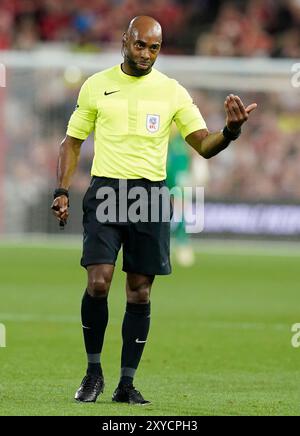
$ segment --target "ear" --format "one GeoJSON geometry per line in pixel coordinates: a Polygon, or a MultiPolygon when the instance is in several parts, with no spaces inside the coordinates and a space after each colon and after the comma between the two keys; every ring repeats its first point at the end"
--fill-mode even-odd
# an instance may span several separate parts
{"type": "Polygon", "coordinates": [[[127,42],[127,35],[128,34],[124,33],[122,39],[123,44],[126,44],[127,42]]]}

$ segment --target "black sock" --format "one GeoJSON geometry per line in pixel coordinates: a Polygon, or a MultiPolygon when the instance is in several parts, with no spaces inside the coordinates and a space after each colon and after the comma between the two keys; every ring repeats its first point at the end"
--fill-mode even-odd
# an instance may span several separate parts
{"type": "Polygon", "coordinates": [[[81,314],[85,346],[88,359],[88,366],[87,373],[92,374],[102,374],[102,371],[100,363],[100,355],[102,350],[105,332],[108,321],[108,311],[107,298],[95,298],[90,296],[86,290],[82,300],[81,314]]]}
{"type": "Polygon", "coordinates": [[[147,304],[137,304],[127,303],[125,316],[122,327],[123,344],[121,362],[121,373],[120,384],[132,384],[134,376],[142,355],[147,338],[150,326],[150,302],[147,304]]]}
{"type": "Polygon", "coordinates": [[[94,363],[88,362],[87,374],[92,375],[103,375],[102,368],[100,362],[98,363],[94,363]]]}

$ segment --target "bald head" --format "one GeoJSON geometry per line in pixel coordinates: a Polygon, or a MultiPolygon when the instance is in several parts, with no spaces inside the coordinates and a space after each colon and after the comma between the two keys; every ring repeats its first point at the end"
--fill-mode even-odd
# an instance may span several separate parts
{"type": "Polygon", "coordinates": [[[162,38],[162,29],[160,23],[153,18],[149,16],[136,16],[130,23],[128,29],[126,33],[128,37],[134,36],[137,34],[141,34],[150,36],[156,38],[161,44],[162,38]]]}
{"type": "Polygon", "coordinates": [[[152,67],[155,62],[160,50],[162,41],[162,30],[160,25],[154,18],[147,16],[138,16],[131,21],[127,30],[123,35],[123,46],[124,64],[122,64],[122,68],[127,74],[137,76],[143,76],[151,72],[152,67]]]}

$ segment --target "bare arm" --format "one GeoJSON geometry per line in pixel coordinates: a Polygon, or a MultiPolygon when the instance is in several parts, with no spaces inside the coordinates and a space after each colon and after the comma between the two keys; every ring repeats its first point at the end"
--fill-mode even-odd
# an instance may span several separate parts
{"type": "MultiPolygon", "coordinates": [[[[62,188],[68,190],[70,186],[72,177],[77,167],[79,159],[81,145],[83,141],[81,140],[67,135],[61,144],[58,161],[57,170],[57,188],[62,188]]],[[[66,195],[61,195],[54,200],[51,207],[52,207],[54,215],[61,221],[66,222],[69,214],[68,209],[68,199],[66,195]]]]}
{"type": "MultiPolygon", "coordinates": [[[[230,143],[229,139],[225,138],[222,132],[212,133],[204,129],[192,133],[186,137],[186,141],[202,156],[207,159],[208,159],[216,155],[226,148],[227,148],[230,143]]],[[[226,115],[226,127],[234,134],[238,132],[243,124],[247,121],[250,113],[257,108],[257,104],[254,103],[245,108],[239,97],[231,94],[231,95],[227,97],[224,104],[226,115]]]]}
{"type": "Polygon", "coordinates": [[[72,177],[77,167],[79,159],[81,145],[83,141],[81,140],[67,135],[61,144],[57,168],[57,187],[60,188],[69,189],[71,182],[72,177]]]}

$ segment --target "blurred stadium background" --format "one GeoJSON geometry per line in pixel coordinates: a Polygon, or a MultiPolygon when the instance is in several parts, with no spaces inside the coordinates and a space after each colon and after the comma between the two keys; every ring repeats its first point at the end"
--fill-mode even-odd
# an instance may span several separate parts
{"type": "MultiPolygon", "coordinates": [[[[0,191],[1,283],[0,321],[11,327],[11,345],[18,334],[17,346],[21,347],[22,334],[29,335],[23,344],[25,356],[30,335],[48,344],[54,313],[67,317],[65,339],[75,342],[81,356],[80,332],[74,328],[84,281],[84,274],[76,273],[80,247],[72,245],[74,262],[67,263],[77,280],[58,263],[57,258],[65,262],[70,252],[48,250],[43,246],[27,248],[8,243],[10,238],[42,235],[51,242],[59,229],[49,210],[55,177],[59,145],[64,136],[67,122],[75,106],[79,89],[86,77],[121,61],[120,44],[122,33],[133,15],[150,14],[160,21],[164,30],[164,44],[157,68],[178,80],[190,90],[211,131],[222,129],[224,122],[223,98],[230,92],[238,93],[246,103],[258,102],[259,107],[244,127],[242,137],[224,153],[208,161],[192,154],[194,184],[205,185],[205,232],[192,236],[200,241],[197,261],[189,274],[179,267],[175,271],[177,281],[168,282],[179,299],[185,278],[193,290],[189,307],[195,330],[190,339],[207,341],[203,345],[206,355],[210,352],[218,355],[212,366],[216,369],[229,349],[236,366],[237,380],[230,384],[231,372],[223,377],[214,372],[206,380],[197,372],[195,355],[193,379],[204,388],[203,404],[192,398],[184,399],[183,413],[297,413],[300,404],[294,384],[299,362],[290,346],[290,328],[297,320],[299,250],[285,243],[300,241],[300,186],[299,181],[300,155],[300,87],[292,86],[293,66],[300,62],[300,0],[253,0],[241,1],[201,0],[99,0],[63,2],[58,0],[0,0],[0,62],[6,67],[6,87],[0,88],[0,191]],[[227,243],[215,252],[208,238],[262,240],[262,245],[243,245],[243,258],[231,251],[233,245],[227,243]],[[243,348],[243,360],[240,354],[241,344],[234,334],[236,327],[242,330],[246,341],[253,341],[251,358],[243,348]],[[224,382],[224,397],[208,397],[209,383],[224,382]],[[255,379],[255,358],[267,364],[255,379]],[[68,280],[65,286],[46,275],[54,267],[59,280],[68,280]],[[28,296],[28,305],[20,306],[20,285],[28,296]],[[228,280],[225,299],[223,281],[216,283],[215,271],[228,280]],[[216,333],[221,334],[223,342],[222,350],[212,343],[216,333]],[[65,295],[58,304],[66,285],[72,302],[71,307],[65,295]],[[261,396],[265,376],[270,395],[261,396]],[[237,392],[252,390],[254,379],[255,391],[247,398],[237,392]],[[33,331],[37,323],[45,328],[38,337],[33,331]],[[267,240],[277,242],[262,255],[267,240]],[[216,297],[221,300],[219,309],[212,304],[216,297]],[[46,281],[45,293],[37,298],[35,292],[41,292],[46,281]],[[288,401],[294,396],[298,403],[298,408],[288,401]],[[77,287],[76,299],[71,291],[71,286],[77,287]],[[228,392],[234,390],[234,399],[228,399],[228,392]],[[201,310],[193,313],[193,303],[201,310]],[[248,369],[252,376],[243,378],[248,369]],[[202,290],[196,292],[202,279],[202,290]]],[[[64,235],[81,235],[81,199],[89,183],[89,173],[93,151],[93,141],[91,137],[83,144],[80,165],[73,182],[71,198],[71,216],[64,235]]],[[[184,335],[184,328],[191,332],[188,320],[181,319],[181,331],[176,321],[181,314],[174,309],[174,320],[168,322],[184,335]]],[[[81,374],[84,357],[67,381],[75,388],[81,374]]],[[[15,354],[12,346],[7,348],[7,361],[13,365],[15,354]]],[[[25,366],[29,372],[34,364],[29,357],[25,366]]],[[[152,380],[149,365],[149,390],[158,380],[152,380]]],[[[185,350],[185,342],[179,335],[179,349],[185,350]]],[[[158,302],[164,307],[166,297],[159,295],[158,302]]],[[[181,411],[171,407],[164,412],[172,414],[181,411]]],[[[30,412],[34,413],[34,394],[32,394],[30,412]]],[[[205,374],[206,368],[202,361],[200,372],[205,374]]],[[[12,385],[17,375],[11,370],[12,385]]],[[[175,358],[184,359],[185,351],[175,358]]],[[[67,413],[75,413],[69,404],[67,413]]],[[[11,407],[7,413],[17,413],[11,407]]],[[[189,384],[187,376],[182,383],[189,384]]]]}
{"type": "MultiPolygon", "coordinates": [[[[120,61],[120,41],[122,33],[131,17],[144,11],[156,17],[164,26],[164,45],[158,68],[179,80],[191,91],[205,118],[210,130],[219,130],[224,124],[223,100],[229,92],[239,93],[246,102],[256,101],[260,108],[245,127],[242,138],[225,153],[208,162],[194,156],[193,172],[198,184],[204,184],[206,192],[206,226],[204,234],[243,234],[298,238],[300,234],[300,186],[296,183],[300,162],[300,108],[299,89],[291,87],[292,66],[300,55],[300,7],[298,1],[232,1],[179,0],[147,1],[95,0],[86,7],[83,1],[65,2],[54,0],[37,1],[31,0],[0,1],[0,37],[1,61],[7,68],[7,87],[1,90],[1,197],[0,234],[49,233],[57,231],[57,227],[48,212],[49,194],[54,186],[58,146],[64,135],[69,117],[75,105],[79,87],[87,76],[120,61]]],[[[92,138],[83,147],[80,169],[74,180],[72,204],[78,204],[88,184],[92,149],[92,138]]],[[[72,215],[67,233],[80,233],[80,218],[72,215]]]]}

